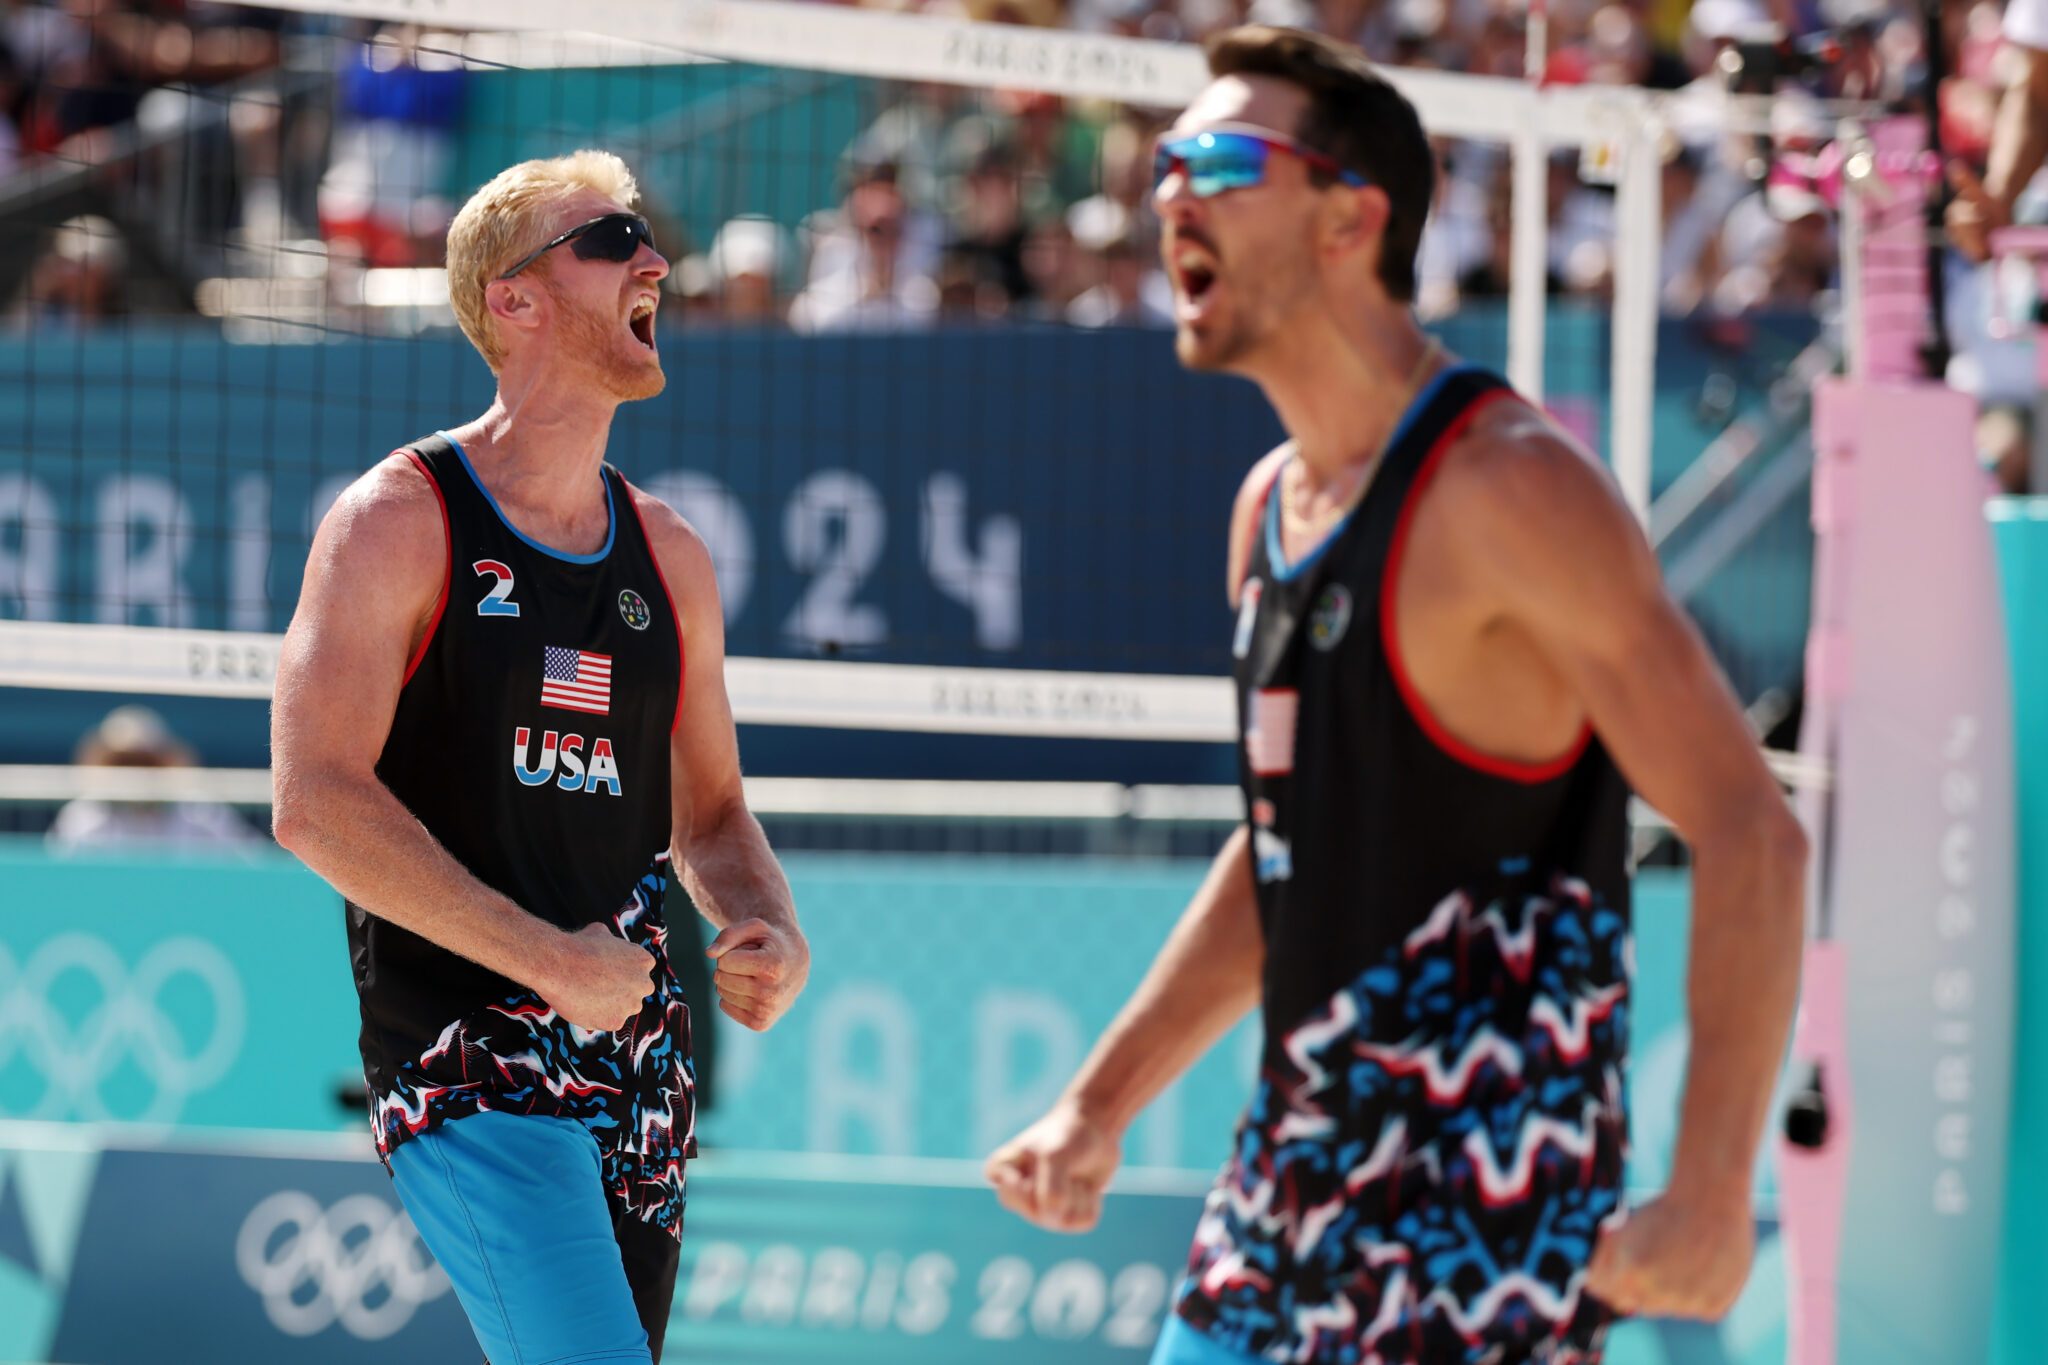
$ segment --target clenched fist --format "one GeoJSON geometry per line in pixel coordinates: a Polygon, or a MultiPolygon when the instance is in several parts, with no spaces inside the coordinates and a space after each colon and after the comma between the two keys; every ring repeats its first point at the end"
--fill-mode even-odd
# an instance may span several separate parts
{"type": "Polygon", "coordinates": [[[617,936],[605,923],[592,923],[571,935],[561,982],[543,997],[568,1022],[588,1030],[616,1031],[636,1015],[651,992],[655,959],[648,951],[617,936]]]}
{"type": "Polygon", "coordinates": [[[765,1031],[790,1007],[807,981],[809,965],[808,944],[799,930],[752,918],[726,926],[706,948],[706,954],[717,962],[712,981],[722,1012],[753,1031],[765,1031]]]}
{"type": "Polygon", "coordinates": [[[1054,1231],[1087,1232],[1099,1221],[1104,1193],[1120,1161],[1120,1140],[1105,1127],[1084,1117],[1074,1106],[1062,1103],[1000,1148],[987,1161],[984,1172],[1003,1206],[1040,1226],[1054,1231]]]}
{"type": "Polygon", "coordinates": [[[1600,1237],[1584,1289],[1619,1313],[1634,1316],[1715,1320],[1728,1313],[1746,1282],[1754,1250],[1754,1226],[1746,1188],[1738,1186],[1721,1195],[1692,1194],[1676,1189],[1630,1214],[1625,1223],[1600,1237]]]}

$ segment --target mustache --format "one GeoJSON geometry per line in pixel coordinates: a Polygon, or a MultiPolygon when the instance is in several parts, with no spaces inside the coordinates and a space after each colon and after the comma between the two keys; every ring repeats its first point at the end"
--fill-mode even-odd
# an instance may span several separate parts
{"type": "Polygon", "coordinates": [[[1175,229],[1163,239],[1166,252],[1170,253],[1179,246],[1185,244],[1197,246],[1220,261],[1220,253],[1214,243],[1197,229],[1175,229]]]}

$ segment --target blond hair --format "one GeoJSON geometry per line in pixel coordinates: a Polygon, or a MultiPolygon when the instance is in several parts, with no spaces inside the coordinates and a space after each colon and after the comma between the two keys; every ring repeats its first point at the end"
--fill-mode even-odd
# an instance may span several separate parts
{"type": "MultiPolygon", "coordinates": [[[[623,208],[632,208],[639,196],[636,180],[620,157],[604,150],[583,149],[562,157],[522,162],[501,172],[475,192],[456,215],[447,233],[446,262],[450,300],[460,326],[495,373],[505,356],[484,300],[487,286],[519,258],[543,244],[546,212],[584,187],[611,198],[623,208]]],[[[544,257],[528,269],[545,271],[544,257]]]]}

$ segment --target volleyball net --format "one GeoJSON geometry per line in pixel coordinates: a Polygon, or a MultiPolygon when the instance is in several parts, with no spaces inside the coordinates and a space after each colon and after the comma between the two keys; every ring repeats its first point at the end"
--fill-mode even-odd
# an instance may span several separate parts
{"type": "MultiPolygon", "coordinates": [[[[216,764],[253,769],[266,762],[251,705],[267,695],[313,529],[341,489],[390,449],[484,408],[490,377],[455,326],[440,265],[441,233],[469,190],[512,161],[598,145],[625,157],[672,270],[659,323],[668,392],[619,411],[607,457],[697,526],[718,564],[731,657],[728,681],[752,770],[771,778],[1105,782],[1105,810],[1195,809],[1212,798],[1141,795],[1228,784],[1231,724],[1221,572],[1225,517],[1241,473],[1280,433],[1250,385],[1181,371],[1171,353],[1148,194],[1150,141],[1206,78],[1195,46],[765,0],[637,6],[486,0],[434,5],[273,0],[196,37],[214,66],[138,77],[134,32],[96,26],[73,93],[131,100],[133,119],[32,161],[0,186],[0,242],[25,324],[0,340],[0,685],[29,689],[0,732],[13,762],[52,765],[110,694],[155,698],[216,764]]],[[[1659,98],[1628,87],[1572,87],[1390,68],[1439,142],[1448,172],[1420,263],[1424,322],[1463,357],[1501,369],[1611,462],[1629,499],[1687,560],[1745,702],[1797,683],[1808,545],[1797,484],[1737,535],[1701,540],[1695,512],[1742,491],[1717,484],[1659,524],[1649,510],[1712,438],[1705,427],[1656,438],[1660,180],[1670,131],[1659,98]]],[[[1804,342],[1764,340],[1755,367],[1726,377],[1754,405],[1804,342]]]]}

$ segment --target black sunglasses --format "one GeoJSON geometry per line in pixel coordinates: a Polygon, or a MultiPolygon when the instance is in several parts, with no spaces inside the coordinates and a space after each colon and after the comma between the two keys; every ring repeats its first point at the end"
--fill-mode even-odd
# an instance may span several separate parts
{"type": "Polygon", "coordinates": [[[633,259],[642,244],[656,250],[649,225],[639,214],[619,212],[598,217],[569,230],[524,257],[496,278],[503,280],[516,276],[541,256],[558,246],[573,243],[574,254],[580,259],[624,263],[633,259]]]}

